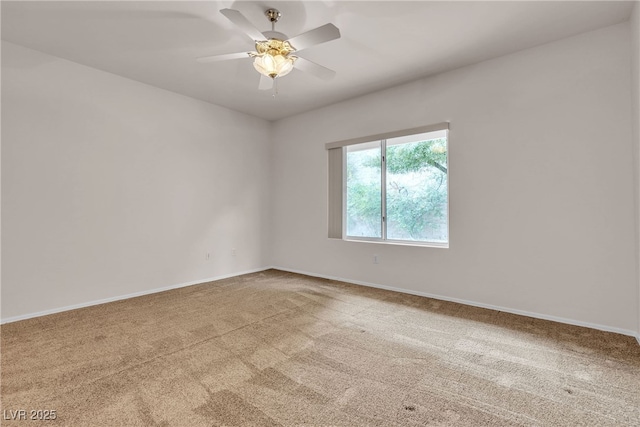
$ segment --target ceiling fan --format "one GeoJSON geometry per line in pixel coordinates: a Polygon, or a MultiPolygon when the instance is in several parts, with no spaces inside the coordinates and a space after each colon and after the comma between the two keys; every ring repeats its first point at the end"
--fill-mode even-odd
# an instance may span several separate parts
{"type": "Polygon", "coordinates": [[[316,45],[340,38],[340,30],[334,25],[329,23],[306,32],[289,39],[285,34],[275,31],[275,24],[282,15],[278,10],[271,8],[264,13],[272,24],[271,31],[260,32],[240,11],[232,9],[223,9],[219,11],[254,41],[256,51],[251,51],[209,56],[197,58],[198,62],[204,63],[243,58],[254,58],[254,67],[261,75],[259,89],[264,90],[271,89],[276,78],[285,76],[294,68],[314,75],[325,80],[331,79],[335,76],[335,71],[293,54],[299,51],[316,45]]]}

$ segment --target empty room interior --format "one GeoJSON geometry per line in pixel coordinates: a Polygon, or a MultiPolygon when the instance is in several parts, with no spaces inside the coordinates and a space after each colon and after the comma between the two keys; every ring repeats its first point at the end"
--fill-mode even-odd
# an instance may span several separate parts
{"type": "Polygon", "coordinates": [[[147,426],[640,426],[640,1],[236,1],[1,1],[1,425],[147,426]]]}

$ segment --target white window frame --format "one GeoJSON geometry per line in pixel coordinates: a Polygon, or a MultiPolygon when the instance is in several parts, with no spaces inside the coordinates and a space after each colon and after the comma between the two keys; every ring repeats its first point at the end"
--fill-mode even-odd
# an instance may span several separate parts
{"type": "Polygon", "coordinates": [[[340,238],[345,241],[356,242],[366,242],[370,243],[441,248],[449,248],[451,239],[450,232],[450,222],[449,163],[449,122],[433,125],[366,137],[326,144],[327,150],[341,148],[342,154],[342,198],[341,203],[342,217],[342,232],[340,238]],[[437,242],[387,239],[386,186],[387,171],[386,166],[386,158],[387,140],[396,137],[415,135],[437,131],[445,131],[447,156],[447,207],[446,212],[447,242],[437,242]],[[351,236],[347,235],[347,211],[346,207],[347,187],[347,146],[380,141],[381,159],[381,238],[375,237],[351,236]]]}

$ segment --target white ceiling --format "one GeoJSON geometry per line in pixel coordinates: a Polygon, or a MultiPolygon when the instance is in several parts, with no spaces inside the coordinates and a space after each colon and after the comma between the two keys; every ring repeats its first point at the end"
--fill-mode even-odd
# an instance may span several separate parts
{"type": "Polygon", "coordinates": [[[274,120],[419,78],[502,55],[601,27],[622,22],[629,18],[633,5],[631,1],[468,2],[388,1],[180,1],[176,2],[156,1],[43,1],[1,1],[1,39],[162,88],[267,119],[274,120]],[[250,59],[204,64],[195,62],[196,57],[253,50],[253,42],[218,12],[223,8],[239,9],[261,32],[271,29],[263,11],[271,7],[279,8],[283,16],[275,28],[291,37],[330,21],[341,29],[342,38],[301,51],[301,56],[335,70],[338,76],[328,82],[296,70],[278,81],[279,94],[274,98],[271,91],[258,91],[259,74],[254,70],[250,59]]]}

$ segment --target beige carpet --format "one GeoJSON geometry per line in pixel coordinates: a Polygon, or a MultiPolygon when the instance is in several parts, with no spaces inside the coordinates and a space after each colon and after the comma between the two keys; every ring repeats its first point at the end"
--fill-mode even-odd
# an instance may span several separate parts
{"type": "Polygon", "coordinates": [[[640,345],[630,337],[418,297],[271,270],[239,277],[4,325],[2,329],[1,391],[3,419],[16,410],[56,410],[56,421],[2,421],[2,425],[143,426],[395,426],[640,426],[640,345]]]}

